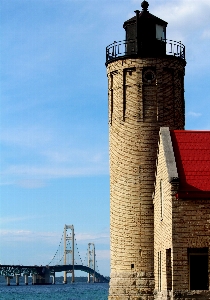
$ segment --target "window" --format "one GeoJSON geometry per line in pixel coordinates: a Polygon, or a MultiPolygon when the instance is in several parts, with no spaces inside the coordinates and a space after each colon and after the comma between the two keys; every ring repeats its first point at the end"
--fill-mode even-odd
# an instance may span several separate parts
{"type": "Polygon", "coordinates": [[[163,26],[156,24],[156,39],[160,39],[158,40],[165,39],[166,37],[166,30],[165,26],[163,26]]]}
{"type": "Polygon", "coordinates": [[[208,290],[208,285],[209,280],[208,275],[208,248],[190,248],[188,249],[189,267],[189,286],[190,290],[208,290]]]}
{"type": "Polygon", "coordinates": [[[134,81],[131,77],[133,76],[133,72],[137,71],[136,70],[135,66],[134,68],[125,68],[123,71],[123,121],[125,121],[126,113],[126,108],[127,100],[129,103],[129,99],[126,98],[129,98],[131,94],[132,96],[133,87],[134,83],[132,82],[134,81]]]}
{"type": "Polygon", "coordinates": [[[161,291],[161,252],[162,251],[158,252],[158,291],[161,291]]]}
{"type": "Polygon", "coordinates": [[[171,290],[172,288],[172,271],[171,256],[171,248],[167,249],[166,250],[166,276],[167,290],[171,290]]]}
{"type": "Polygon", "coordinates": [[[161,221],[163,218],[163,182],[164,181],[160,180],[160,209],[161,221]]]}
{"type": "Polygon", "coordinates": [[[110,105],[110,124],[112,124],[113,109],[113,74],[111,74],[111,79],[110,90],[111,94],[110,105]]]}

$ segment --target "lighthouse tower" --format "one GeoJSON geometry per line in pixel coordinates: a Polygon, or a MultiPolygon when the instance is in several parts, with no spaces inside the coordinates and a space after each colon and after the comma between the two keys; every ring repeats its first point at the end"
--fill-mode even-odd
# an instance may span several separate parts
{"type": "Polygon", "coordinates": [[[124,22],[126,37],[125,41],[115,42],[106,48],[106,62],[108,81],[109,116],[110,154],[110,224],[111,246],[111,275],[109,295],[109,300],[124,299],[137,299],[148,300],[153,299],[154,281],[154,216],[152,195],[154,190],[154,185],[158,140],[160,126],[167,126],[171,129],[184,129],[185,117],[184,93],[185,49],[181,42],[177,42],[166,39],[166,31],[167,23],[149,12],[147,0],[141,3],[142,11],[136,10],[134,17],[124,22]]]}

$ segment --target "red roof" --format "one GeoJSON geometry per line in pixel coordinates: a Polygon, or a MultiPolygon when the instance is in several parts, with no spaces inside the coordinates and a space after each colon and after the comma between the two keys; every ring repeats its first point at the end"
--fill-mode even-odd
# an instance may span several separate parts
{"type": "Polygon", "coordinates": [[[210,131],[201,131],[179,130],[170,130],[171,136],[174,153],[177,167],[178,174],[180,179],[180,191],[185,192],[193,192],[194,195],[200,192],[210,192],[210,131]]]}

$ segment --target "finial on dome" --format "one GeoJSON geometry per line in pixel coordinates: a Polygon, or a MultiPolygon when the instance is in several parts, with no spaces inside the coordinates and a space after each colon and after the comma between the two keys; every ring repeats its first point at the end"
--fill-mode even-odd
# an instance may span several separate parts
{"type": "Polygon", "coordinates": [[[141,6],[143,10],[143,11],[147,11],[149,6],[149,3],[147,1],[143,1],[141,4],[141,6]]]}

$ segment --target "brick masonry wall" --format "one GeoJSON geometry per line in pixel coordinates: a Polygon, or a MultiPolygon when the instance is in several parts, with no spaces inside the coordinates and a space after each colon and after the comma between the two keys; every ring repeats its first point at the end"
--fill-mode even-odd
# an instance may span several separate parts
{"type": "Polygon", "coordinates": [[[154,203],[154,261],[155,283],[155,291],[167,291],[167,286],[166,263],[166,249],[172,249],[172,206],[171,185],[169,181],[162,139],[160,138],[158,158],[157,163],[157,167],[154,203]],[[161,251],[161,261],[158,262],[158,253],[160,254],[161,251]],[[162,192],[161,189],[161,182],[162,184],[162,192]]]}
{"type": "MultiPolygon", "coordinates": [[[[173,197],[172,211],[173,215],[173,227],[172,231],[173,247],[173,287],[174,291],[187,290],[189,289],[189,272],[188,257],[187,248],[199,248],[210,247],[210,200],[187,200],[177,199],[173,197]]],[[[208,268],[210,271],[210,263],[208,268]]],[[[210,299],[210,294],[208,299],[210,299]]],[[[209,284],[210,287],[210,281],[209,284]]]]}
{"type": "Polygon", "coordinates": [[[109,299],[153,299],[154,281],[154,213],[152,196],[154,185],[158,139],[160,126],[168,126],[172,129],[184,129],[184,113],[183,82],[185,62],[172,56],[160,59],[120,59],[108,64],[107,69],[109,88],[109,121],[110,143],[110,224],[111,246],[111,275],[109,299]],[[144,78],[144,73],[151,68],[155,74],[155,79],[148,83],[144,78]],[[170,102],[167,108],[167,101],[170,102]]]}

